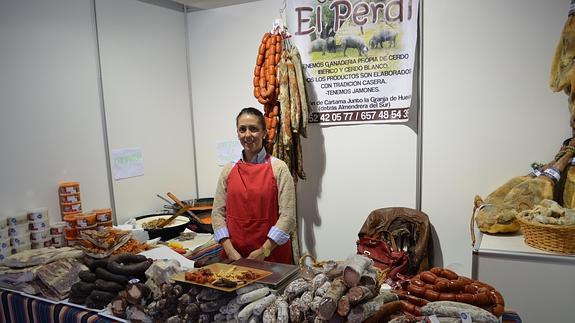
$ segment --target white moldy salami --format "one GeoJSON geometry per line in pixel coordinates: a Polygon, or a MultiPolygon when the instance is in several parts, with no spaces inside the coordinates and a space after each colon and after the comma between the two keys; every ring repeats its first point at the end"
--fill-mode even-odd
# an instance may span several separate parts
{"type": "Polygon", "coordinates": [[[289,318],[290,322],[301,322],[303,318],[303,313],[301,312],[299,304],[301,300],[298,298],[293,300],[291,304],[289,306],[289,318]]]}
{"type": "Polygon", "coordinates": [[[345,284],[349,287],[353,287],[358,285],[363,272],[373,264],[373,260],[365,256],[361,255],[354,255],[346,260],[344,269],[343,273],[343,277],[345,284]]]}
{"type": "Polygon", "coordinates": [[[262,319],[263,323],[275,323],[277,320],[277,315],[279,300],[281,299],[277,298],[276,299],[276,300],[265,309],[262,315],[262,319]]]}
{"type": "Polygon", "coordinates": [[[242,295],[238,295],[229,302],[225,306],[221,307],[219,311],[222,313],[229,315],[238,313],[242,306],[243,305],[238,303],[238,298],[242,295]]]}
{"type": "Polygon", "coordinates": [[[270,306],[274,303],[277,298],[278,297],[274,294],[269,294],[269,295],[258,301],[256,302],[258,302],[257,306],[253,309],[253,314],[258,316],[262,315],[266,308],[270,306]]]}
{"type": "Polygon", "coordinates": [[[328,276],[323,273],[320,273],[313,278],[311,284],[312,284],[311,289],[314,292],[328,280],[328,276]]]}
{"type": "Polygon", "coordinates": [[[429,303],[421,308],[421,313],[425,315],[432,315],[452,317],[459,317],[464,312],[468,314],[473,322],[495,323],[500,321],[493,314],[483,309],[473,305],[456,302],[444,301],[438,301],[429,303]]]}
{"type": "Polygon", "coordinates": [[[278,304],[277,321],[279,323],[289,323],[289,312],[288,308],[289,306],[288,304],[284,299],[280,300],[278,304]]]}
{"type": "Polygon", "coordinates": [[[311,291],[305,291],[300,298],[299,307],[302,313],[303,312],[304,313],[308,311],[313,300],[313,292],[311,291]]]}
{"type": "Polygon", "coordinates": [[[291,299],[296,297],[300,295],[311,288],[311,283],[302,278],[299,278],[289,283],[284,292],[284,295],[286,295],[291,299]]]}
{"type": "Polygon", "coordinates": [[[323,297],[327,291],[331,288],[331,283],[330,281],[326,281],[315,291],[315,295],[323,297]]]}
{"type": "Polygon", "coordinates": [[[314,312],[317,312],[320,303],[322,299],[322,296],[315,296],[310,305],[310,309],[314,312]]]}
{"type": "Polygon", "coordinates": [[[257,289],[241,295],[237,298],[237,303],[240,304],[246,304],[260,299],[266,296],[270,293],[270,289],[267,287],[264,287],[257,289]]]}

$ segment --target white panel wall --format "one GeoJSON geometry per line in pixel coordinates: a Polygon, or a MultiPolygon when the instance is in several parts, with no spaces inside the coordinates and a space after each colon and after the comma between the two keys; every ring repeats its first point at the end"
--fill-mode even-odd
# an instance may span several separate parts
{"type": "Polygon", "coordinates": [[[529,164],[534,161],[546,162],[552,159],[564,139],[570,136],[566,96],[561,93],[552,93],[547,86],[552,56],[567,14],[569,2],[564,0],[541,1],[503,1],[436,0],[424,2],[423,107],[423,211],[429,214],[439,237],[438,259],[462,273],[470,273],[471,255],[468,227],[475,193],[485,196],[511,177],[529,172],[529,164]]]}
{"type": "Polygon", "coordinates": [[[96,46],[90,1],[63,0],[41,1],[18,1],[0,0],[0,199],[0,222],[17,210],[35,207],[48,207],[52,223],[60,219],[57,188],[60,181],[79,181],[81,185],[81,196],[84,209],[110,207],[100,105],[98,96],[96,58],[96,46]]]}
{"type": "MultiPolygon", "coordinates": [[[[358,232],[363,222],[371,210],[382,207],[395,206],[415,207],[416,135],[408,126],[394,125],[370,125],[323,128],[311,125],[309,139],[303,141],[304,167],[309,179],[298,184],[298,213],[300,224],[300,236],[303,251],[311,251],[321,259],[341,259],[354,252],[358,232]]],[[[271,28],[274,19],[279,16],[281,1],[265,0],[246,4],[189,13],[190,51],[195,138],[197,150],[199,196],[213,196],[220,170],[216,163],[215,144],[217,140],[235,140],[235,118],[240,109],[249,106],[262,108],[253,97],[252,79],[257,49],[264,33],[271,28]]]]}
{"type": "Polygon", "coordinates": [[[114,181],[113,186],[118,222],[132,217],[161,209],[164,202],[156,197],[156,193],[164,194],[169,191],[182,199],[196,197],[193,152],[191,111],[189,101],[184,13],[134,0],[96,0],[96,6],[102,66],[103,89],[110,150],[133,147],[139,147],[143,150],[144,176],[136,177],[114,181]]]}

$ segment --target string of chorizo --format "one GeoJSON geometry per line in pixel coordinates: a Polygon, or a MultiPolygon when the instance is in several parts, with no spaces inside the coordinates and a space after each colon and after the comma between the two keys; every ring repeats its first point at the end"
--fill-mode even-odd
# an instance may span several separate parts
{"type": "MultiPolygon", "coordinates": [[[[412,278],[406,288],[408,294],[402,296],[402,300],[416,306],[422,306],[419,299],[423,299],[429,301],[452,301],[470,304],[486,309],[498,317],[502,315],[504,311],[504,300],[501,294],[490,285],[459,275],[448,269],[436,267],[426,271],[422,272],[412,278]],[[407,296],[413,296],[413,298],[407,296]]],[[[404,304],[403,309],[409,313],[413,313],[413,308],[404,304]]]]}

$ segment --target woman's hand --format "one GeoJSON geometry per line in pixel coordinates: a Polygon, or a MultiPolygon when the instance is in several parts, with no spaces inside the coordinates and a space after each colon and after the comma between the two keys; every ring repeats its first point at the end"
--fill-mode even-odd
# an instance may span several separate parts
{"type": "Polygon", "coordinates": [[[246,258],[251,259],[260,260],[262,261],[270,255],[271,251],[277,247],[277,245],[273,240],[269,239],[267,239],[261,247],[251,252],[249,256],[246,258]]]}
{"type": "Polygon", "coordinates": [[[247,258],[250,259],[261,260],[262,262],[265,258],[265,254],[263,248],[258,248],[250,253],[247,258]]]}
{"type": "Polygon", "coordinates": [[[235,261],[241,258],[242,258],[241,254],[235,249],[230,239],[226,239],[220,243],[222,244],[222,245],[228,258],[235,261]]]}

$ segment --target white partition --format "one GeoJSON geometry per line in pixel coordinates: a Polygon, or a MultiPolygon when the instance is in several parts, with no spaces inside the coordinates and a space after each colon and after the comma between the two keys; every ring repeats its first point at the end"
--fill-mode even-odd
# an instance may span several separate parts
{"type": "MultiPolygon", "coordinates": [[[[354,252],[358,232],[369,212],[377,208],[392,206],[415,207],[416,183],[416,133],[406,125],[374,125],[346,126],[322,128],[311,124],[308,139],[303,141],[304,166],[308,179],[298,184],[298,214],[300,225],[299,233],[303,251],[310,251],[321,259],[341,259],[354,252]]],[[[263,34],[270,29],[275,18],[279,17],[281,1],[266,0],[216,9],[189,13],[190,51],[195,137],[197,150],[199,196],[213,196],[221,167],[217,165],[215,148],[217,140],[236,140],[235,117],[242,107],[252,106],[262,109],[253,96],[252,80],[257,50],[263,34]]]]}
{"type": "Polygon", "coordinates": [[[169,191],[182,199],[196,197],[191,109],[189,99],[186,51],[186,29],[184,13],[155,5],[134,0],[96,0],[96,9],[102,69],[103,89],[107,128],[110,150],[126,148],[142,148],[145,175],[113,181],[113,186],[117,216],[119,223],[131,217],[162,209],[164,202],[156,197],[156,193],[164,194],[169,191]]]}
{"type": "Polygon", "coordinates": [[[84,209],[105,208],[110,206],[100,102],[99,98],[95,35],[93,31],[93,15],[89,0],[15,1],[1,0],[0,8],[0,222],[18,210],[37,207],[48,207],[51,222],[61,221],[57,188],[60,181],[79,181],[81,186],[81,198],[84,209]]]}

